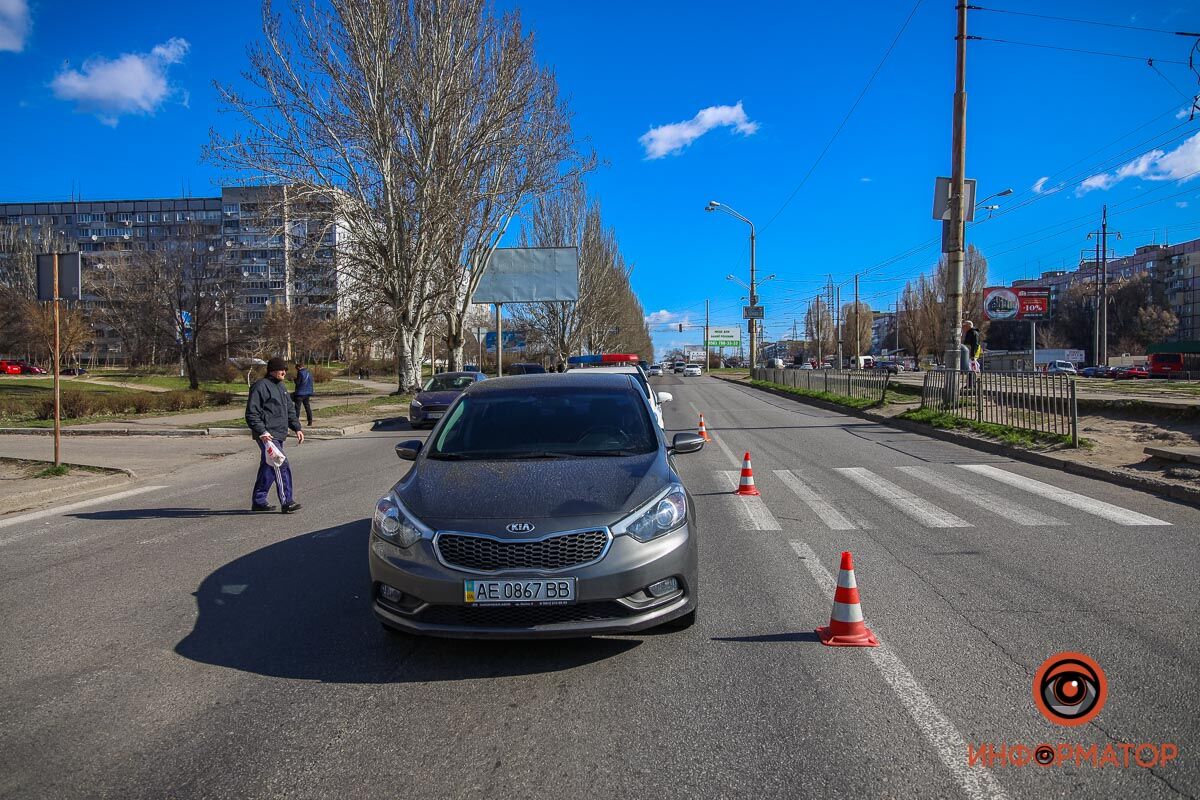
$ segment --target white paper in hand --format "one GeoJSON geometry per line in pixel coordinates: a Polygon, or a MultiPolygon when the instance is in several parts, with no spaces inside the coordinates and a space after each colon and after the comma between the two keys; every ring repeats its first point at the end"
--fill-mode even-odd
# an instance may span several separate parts
{"type": "Polygon", "coordinates": [[[265,454],[267,463],[276,468],[280,467],[286,459],[286,457],[282,450],[277,447],[273,441],[268,441],[265,450],[265,454]]]}

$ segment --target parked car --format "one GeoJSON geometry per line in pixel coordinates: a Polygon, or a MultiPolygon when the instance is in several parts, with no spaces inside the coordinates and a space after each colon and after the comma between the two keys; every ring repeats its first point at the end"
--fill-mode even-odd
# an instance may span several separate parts
{"type": "Polygon", "coordinates": [[[432,426],[443,417],[447,409],[460,394],[475,383],[487,379],[484,374],[476,372],[446,372],[432,376],[410,402],[409,421],[412,427],[432,426]]]}
{"type": "Polygon", "coordinates": [[[368,553],[373,611],[385,629],[420,635],[466,638],[556,638],[632,632],[660,626],[687,628],[695,622],[699,576],[694,502],[673,466],[673,457],[701,450],[704,439],[692,432],[677,433],[670,442],[654,421],[633,376],[584,371],[568,381],[557,376],[494,379],[474,384],[458,398],[433,438],[400,442],[395,452],[413,465],[374,508],[368,553]],[[486,502],[480,502],[481,487],[486,487],[486,502]]]}
{"type": "Polygon", "coordinates": [[[654,377],[659,377],[663,376],[663,368],[661,364],[653,364],[648,367],[647,372],[648,375],[654,377]]]}
{"type": "Polygon", "coordinates": [[[542,365],[534,363],[515,363],[504,367],[505,375],[542,374],[546,373],[546,369],[542,365]]]}
{"type": "Polygon", "coordinates": [[[1144,366],[1138,365],[1137,366],[1123,367],[1115,370],[1111,377],[1118,380],[1127,379],[1148,379],[1150,376],[1149,370],[1144,366]]]}
{"type": "Polygon", "coordinates": [[[898,362],[892,361],[880,361],[875,364],[875,369],[885,371],[890,374],[896,374],[902,370],[902,368],[898,362]]]}
{"type": "Polygon", "coordinates": [[[21,369],[22,374],[27,374],[42,375],[49,374],[47,370],[37,365],[22,361],[18,363],[21,369]]]}
{"type": "Polygon", "coordinates": [[[70,368],[65,368],[60,371],[60,375],[67,376],[82,376],[88,374],[88,370],[81,367],[68,367],[70,368]]]}
{"type": "Polygon", "coordinates": [[[665,429],[665,422],[663,414],[663,404],[673,401],[673,395],[668,392],[655,392],[649,384],[646,376],[640,367],[631,363],[625,364],[615,364],[611,363],[598,366],[580,367],[572,367],[566,370],[565,374],[574,377],[590,374],[628,374],[637,382],[653,411],[659,427],[665,429]]]}
{"type": "Polygon", "coordinates": [[[814,370],[812,363],[806,362],[799,366],[799,369],[806,370],[814,370]]]}
{"type": "Polygon", "coordinates": [[[9,375],[18,375],[22,374],[22,369],[18,361],[0,360],[0,374],[9,375]]]}
{"type": "Polygon", "coordinates": [[[1079,376],[1088,378],[1103,377],[1110,371],[1109,368],[1103,365],[1090,365],[1083,368],[1078,371],[1079,376]]]}
{"type": "Polygon", "coordinates": [[[1077,375],[1078,373],[1074,364],[1068,361],[1060,360],[1055,360],[1048,363],[1045,368],[1046,374],[1056,374],[1077,375]]]}
{"type": "Polygon", "coordinates": [[[686,364],[683,375],[686,377],[698,377],[702,375],[702,369],[700,364],[686,364]]]}
{"type": "Polygon", "coordinates": [[[1166,377],[1176,373],[1181,373],[1186,369],[1183,354],[1179,353],[1154,353],[1149,356],[1148,370],[1153,377],[1166,377]]]}

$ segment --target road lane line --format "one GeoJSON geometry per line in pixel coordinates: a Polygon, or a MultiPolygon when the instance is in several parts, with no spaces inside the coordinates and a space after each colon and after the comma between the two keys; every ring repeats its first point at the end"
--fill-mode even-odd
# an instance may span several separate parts
{"type": "MultiPolygon", "coordinates": [[[[965,739],[951,721],[937,706],[911,672],[885,642],[881,641],[880,647],[864,648],[885,681],[897,696],[921,731],[968,798],[972,800],[1004,800],[1008,795],[989,770],[983,767],[970,766],[967,759],[968,747],[965,739]]],[[[804,542],[792,541],[791,546],[810,572],[818,585],[827,596],[832,597],[837,586],[833,576],[822,564],[812,549],[804,542]]]]}
{"type": "Polygon", "coordinates": [[[1022,526],[1061,526],[1067,523],[1029,507],[1016,504],[1006,498],[984,491],[975,486],[937,472],[929,468],[920,466],[900,466],[899,470],[917,479],[953,494],[962,500],[975,504],[991,512],[1022,526]]]}
{"type": "Polygon", "coordinates": [[[958,464],[960,468],[998,481],[1046,498],[1080,511],[1104,518],[1121,525],[1130,526],[1169,526],[1171,523],[1118,506],[1042,482],[986,464],[958,464]]]}
{"type": "MultiPolygon", "coordinates": [[[[0,528],[4,528],[49,517],[61,515],[92,506],[110,502],[166,488],[166,486],[156,485],[140,487],[117,493],[56,507],[50,508],[13,517],[0,519],[0,528]]],[[[42,531],[34,530],[15,534],[5,538],[0,538],[0,546],[6,545],[34,535],[42,531]]]]}
{"type": "Polygon", "coordinates": [[[836,471],[848,477],[869,491],[892,505],[906,515],[927,527],[948,528],[973,527],[970,523],[888,481],[864,468],[852,467],[850,468],[837,468],[836,471]]]}
{"type": "Polygon", "coordinates": [[[773,531],[778,531],[782,530],[781,526],[760,496],[735,495],[731,493],[739,484],[740,475],[740,471],[721,471],[731,491],[730,496],[739,501],[738,505],[744,509],[746,516],[750,523],[750,530],[773,531]]]}
{"type": "Polygon", "coordinates": [[[809,485],[791,471],[787,470],[774,470],[774,474],[810,508],[831,530],[852,530],[858,528],[853,522],[844,516],[833,506],[823,498],[809,485]]]}

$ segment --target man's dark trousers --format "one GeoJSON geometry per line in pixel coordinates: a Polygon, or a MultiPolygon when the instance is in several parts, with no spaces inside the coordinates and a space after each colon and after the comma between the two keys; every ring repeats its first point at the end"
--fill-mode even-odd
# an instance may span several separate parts
{"type": "MultiPolygon", "coordinates": [[[[253,492],[253,504],[263,507],[269,503],[269,492],[276,479],[276,469],[266,461],[266,441],[259,439],[258,444],[260,448],[260,464],[253,492]]],[[[293,502],[292,478],[290,470],[290,462],[286,459],[278,471],[281,484],[278,490],[281,495],[281,503],[285,505],[293,502]]],[[[271,439],[277,448],[283,451],[284,443],[276,439],[271,439]]]]}
{"type": "Polygon", "coordinates": [[[293,394],[293,398],[297,417],[299,417],[302,405],[306,414],[306,424],[311,427],[313,423],[313,414],[311,406],[311,395],[307,395],[293,394]]]}

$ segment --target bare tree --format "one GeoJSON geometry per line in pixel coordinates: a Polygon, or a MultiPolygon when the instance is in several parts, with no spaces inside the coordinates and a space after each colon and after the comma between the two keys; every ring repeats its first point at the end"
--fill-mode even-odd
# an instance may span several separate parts
{"type": "Polygon", "coordinates": [[[833,318],[828,306],[821,298],[817,298],[812,301],[805,315],[805,326],[812,350],[815,352],[818,363],[834,350],[836,342],[833,318]]]}

